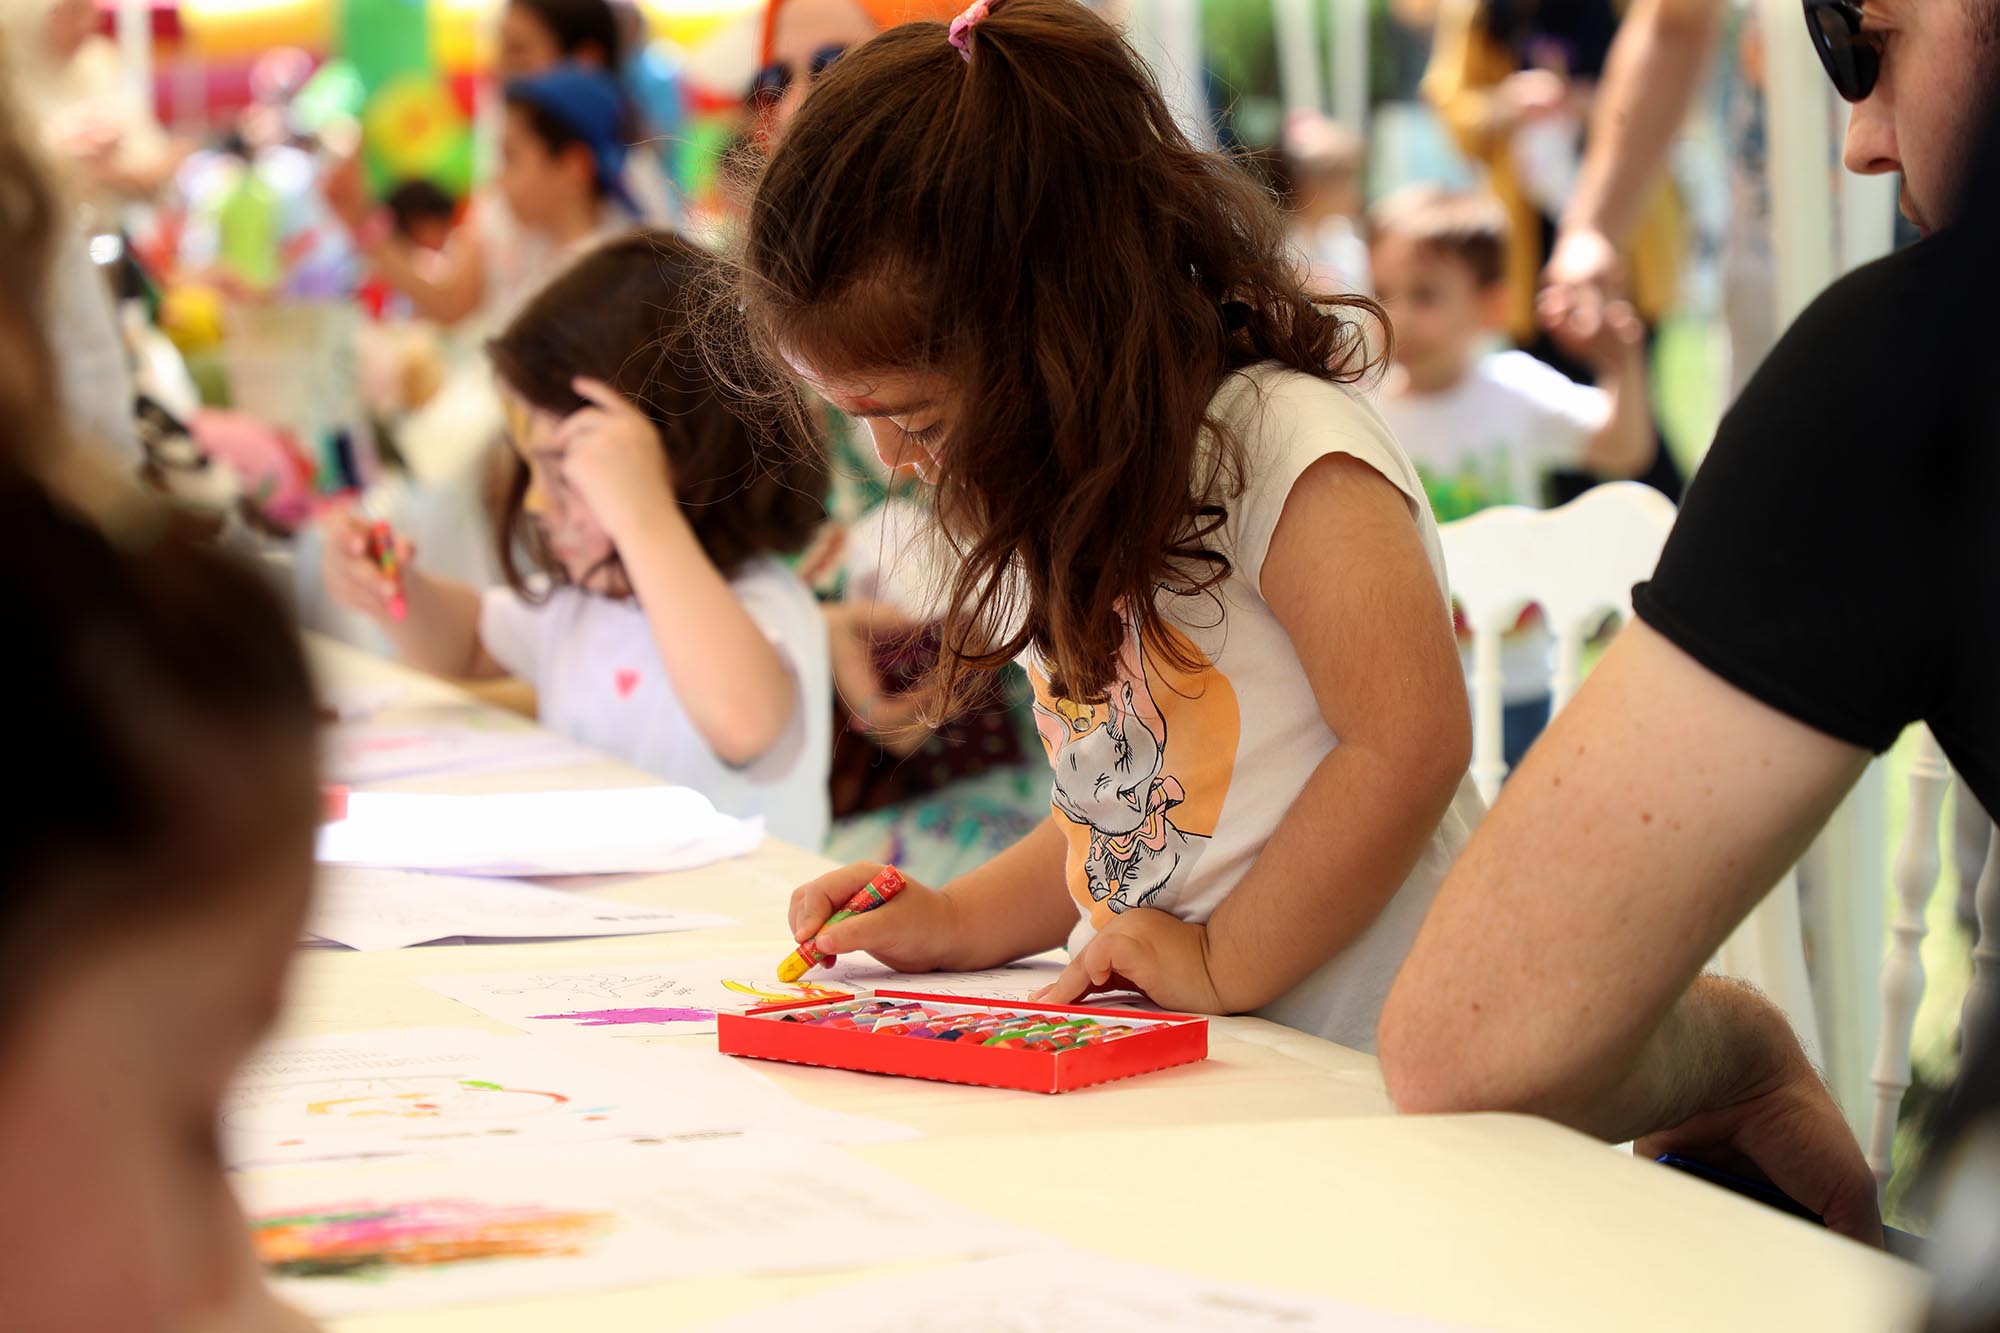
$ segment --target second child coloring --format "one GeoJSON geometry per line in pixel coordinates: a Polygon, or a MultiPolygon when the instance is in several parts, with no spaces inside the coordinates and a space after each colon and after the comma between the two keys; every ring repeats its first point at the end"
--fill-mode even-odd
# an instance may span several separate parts
{"type": "Polygon", "coordinates": [[[536,688],[541,721],[553,731],[707,795],[724,814],[764,818],[771,834],[810,849],[825,840],[831,727],[826,629],[810,591],[778,558],[801,548],[820,519],[824,467],[812,438],[771,406],[785,391],[773,380],[739,399],[711,378],[697,339],[729,336],[712,301],[720,262],[672,234],[642,233],[594,249],[541,292],[490,346],[516,459],[499,538],[509,585],[483,592],[428,573],[405,542],[390,552],[401,579],[388,579],[365,522],[347,515],[327,545],[326,578],[334,599],[377,620],[407,662],[455,679],[514,675],[536,688]]]}
{"type": "Polygon", "coordinates": [[[982,0],[953,24],[909,23],[856,48],[823,75],[774,151],[746,222],[743,299],[760,346],[834,406],[867,423],[886,466],[912,465],[934,485],[936,519],[955,552],[937,689],[946,701],[1013,659],[1028,667],[1053,780],[1048,818],[1015,846],[942,888],[912,883],[889,905],[834,924],[827,919],[879,866],[855,865],[798,889],[789,908],[794,937],[822,956],[861,949],[901,971],[982,969],[1068,942],[1073,961],[1043,998],[1064,1003],[1099,988],[1133,985],[1167,1008],[1263,1014],[1358,1049],[1371,1049],[1383,995],[1479,805],[1466,776],[1470,722],[1453,646],[1438,539],[1416,470],[1353,386],[1370,372],[1357,299],[1318,303],[1302,283],[1271,201],[1230,163],[1189,145],[1144,67],[1110,24],[1068,0],[982,0]]]}

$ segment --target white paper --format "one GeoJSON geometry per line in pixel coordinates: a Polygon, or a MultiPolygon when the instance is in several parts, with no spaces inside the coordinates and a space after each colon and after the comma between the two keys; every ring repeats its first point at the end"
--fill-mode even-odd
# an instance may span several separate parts
{"type": "Polygon", "coordinates": [[[409,693],[407,687],[398,683],[337,683],[322,681],[319,686],[321,706],[345,723],[368,718],[397,704],[409,693]]]}
{"type": "Polygon", "coordinates": [[[418,977],[419,984],[527,1032],[570,1031],[598,1037],[621,1038],[715,1031],[714,1011],[846,994],[868,989],[909,989],[1000,1000],[1024,1000],[1060,975],[1063,963],[1046,955],[989,970],[970,973],[900,974],[864,959],[842,960],[832,969],[816,969],[798,984],[775,981],[777,957],[669,958],[642,963],[500,973],[418,977]]]}
{"type": "Polygon", "coordinates": [[[1054,1250],[901,1273],[817,1293],[812,1297],[703,1326],[703,1333],[768,1333],[772,1329],[809,1328],[815,1333],[876,1333],[887,1328],[937,1333],[1255,1333],[1260,1329],[1293,1333],[1449,1333],[1450,1326],[1382,1310],[1209,1279],[1069,1249],[1054,1250]]]}
{"type": "Polygon", "coordinates": [[[516,1158],[554,1146],[601,1141],[638,1143],[778,1133],[819,1142],[884,1142],[916,1136],[908,1127],[820,1110],[790,1095],[733,1059],[713,1052],[629,1045],[615,1055],[556,1039],[502,1036],[461,1029],[416,1028],[289,1039],[267,1044],[252,1056],[224,1100],[221,1118],[226,1162],[236,1168],[407,1155],[450,1156],[504,1152],[516,1158]]]}
{"type": "Polygon", "coordinates": [[[405,778],[595,762],[599,756],[509,713],[452,700],[395,708],[364,695],[348,702],[367,711],[341,711],[341,722],[326,729],[323,739],[323,773],[329,781],[353,786],[405,778]]]}
{"type": "Polygon", "coordinates": [[[694,868],[748,853],[763,839],[761,821],[740,821],[719,814],[704,796],[685,787],[652,786],[635,788],[516,793],[462,794],[355,792],[347,797],[345,817],[320,828],[317,857],[321,863],[482,875],[541,876],[669,872],[694,868]]]}
{"type": "Polygon", "coordinates": [[[685,1277],[851,1268],[880,1263],[888,1236],[898,1261],[1013,1252],[1037,1247],[1037,1236],[958,1207],[839,1152],[768,1140],[665,1146],[608,1155],[588,1149],[511,1165],[501,1173],[468,1163],[398,1164],[262,1173],[242,1179],[238,1187],[276,1293],[319,1318],[444,1305],[495,1303],[563,1293],[615,1289],[685,1277]]]}
{"type": "Polygon", "coordinates": [[[439,940],[580,938],[684,931],[736,924],[731,918],[714,914],[681,912],[607,900],[585,893],[501,880],[357,867],[321,867],[307,930],[311,935],[359,950],[397,949],[439,940]]]}

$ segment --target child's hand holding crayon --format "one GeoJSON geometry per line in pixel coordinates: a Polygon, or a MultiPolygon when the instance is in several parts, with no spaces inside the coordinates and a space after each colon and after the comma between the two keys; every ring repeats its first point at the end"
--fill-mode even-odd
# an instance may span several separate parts
{"type": "Polygon", "coordinates": [[[405,577],[415,553],[410,542],[391,531],[386,524],[372,522],[350,509],[341,509],[324,519],[323,573],[328,592],[336,604],[379,621],[401,621],[407,613],[405,577]]]}
{"type": "Polygon", "coordinates": [[[925,972],[948,967],[958,954],[957,915],[950,896],[907,879],[893,901],[828,926],[827,920],[885,869],[881,864],[857,863],[811,881],[794,891],[789,908],[789,924],[795,942],[811,942],[825,965],[831,965],[840,954],[851,951],[866,952],[886,966],[901,972],[925,972]]]}
{"type": "Polygon", "coordinates": [[[1217,1014],[1225,1011],[1208,969],[1208,939],[1205,925],[1182,921],[1169,913],[1149,908],[1135,908],[1116,916],[1075,955],[1058,979],[1031,997],[1038,1002],[1073,1004],[1098,991],[1137,991],[1164,1008],[1180,1012],[1217,1014]]]}

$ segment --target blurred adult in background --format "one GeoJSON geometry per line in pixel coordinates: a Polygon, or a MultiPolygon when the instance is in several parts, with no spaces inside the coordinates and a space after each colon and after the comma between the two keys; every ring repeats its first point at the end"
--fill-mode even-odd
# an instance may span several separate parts
{"type": "MultiPolygon", "coordinates": [[[[1557,221],[1575,187],[1583,134],[1619,23],[1609,0],[1445,0],[1438,10],[1433,53],[1421,87],[1465,157],[1485,168],[1487,183],[1508,211],[1507,329],[1515,344],[1579,382],[1591,383],[1591,367],[1576,351],[1591,340],[1550,337],[1537,319],[1535,301],[1540,275],[1556,237],[1557,221]]],[[[1624,253],[1632,303],[1651,335],[1672,306],[1686,227],[1678,196],[1665,182],[1655,182],[1643,200],[1624,253]]],[[[1645,480],[1677,500],[1683,481],[1668,451],[1661,449],[1645,480]]],[[[1591,484],[1589,476],[1565,473],[1556,478],[1554,500],[1568,498],[1591,484]]]]}
{"type": "MultiPolygon", "coordinates": [[[[1606,302],[1620,298],[1628,277],[1620,254],[1646,199],[1657,187],[1672,145],[1703,81],[1712,56],[1728,31],[1728,0],[1634,0],[1608,57],[1577,182],[1544,273],[1538,314],[1557,337],[1590,339],[1606,302]]],[[[1724,312],[1729,335],[1730,397],[1740,392],[1777,336],[1764,118],[1764,38],[1754,3],[1737,5],[1733,71],[1724,86],[1724,127],[1730,150],[1729,217],[1723,252],[1724,312]]]]}
{"type": "Polygon", "coordinates": [[[1541,314],[1553,332],[1589,337],[1605,301],[1630,281],[1641,281],[1639,269],[1628,273],[1623,253],[1659,193],[1668,152],[1693,101],[1722,30],[1725,0],[1634,0],[1605,58],[1583,157],[1548,260],[1541,314]]]}
{"type": "MultiPolygon", "coordinates": [[[[1753,989],[1700,972],[1721,942],[1800,855],[1866,767],[1912,721],[1927,723],[1962,781],[1991,810],[2000,799],[2000,620],[1971,612],[2000,599],[2000,406],[1995,311],[2000,308],[2000,89],[2000,0],[1806,0],[1824,65],[1852,107],[1843,160],[1856,173],[1902,175],[1901,211],[1927,238],[1838,281],[1784,334],[1727,418],[1628,626],[1514,775],[1440,891],[1384,1010],[1379,1046],[1390,1091],[1403,1110],[1526,1110],[1641,1149],[1750,1165],[1846,1235],[1880,1241],[1875,1183],[1852,1132],[1781,1013],[1753,989]]],[[[1996,1217],[1989,1157],[1979,1244],[1991,1275],[1996,1217]]]]}
{"type": "MultiPolygon", "coordinates": [[[[54,382],[67,434],[88,447],[102,451],[103,459],[121,471],[135,471],[141,455],[134,426],[131,375],[110,289],[89,254],[87,223],[91,212],[74,195],[75,177],[66,177],[31,192],[45,212],[46,243],[34,247],[35,267],[19,284],[9,281],[9,293],[23,308],[36,311],[35,346],[50,349],[54,382]]],[[[33,173],[37,183],[50,167],[48,148],[24,130],[13,149],[21,164],[14,169],[33,173]]],[[[17,53],[18,28],[0,24],[0,71],[22,69],[26,63],[17,53]]],[[[25,101],[6,112],[32,125],[25,101]]],[[[24,185],[14,204],[25,207],[29,197],[24,185]]],[[[27,80],[8,86],[26,91],[27,80]]]]}
{"type": "Polygon", "coordinates": [[[149,96],[128,89],[116,45],[98,32],[99,12],[94,0],[0,0],[0,21],[11,51],[4,72],[14,81],[21,111],[40,131],[45,146],[80,198],[104,211],[106,222],[121,203],[149,200],[166,181],[182,155],[155,119],[149,96]]]}
{"type": "Polygon", "coordinates": [[[951,21],[965,6],[945,0],[771,0],[764,14],[760,43],[760,66],[752,82],[747,102],[765,134],[780,134],[810,90],[813,81],[849,49],[891,27],[917,20],[951,21]]]}

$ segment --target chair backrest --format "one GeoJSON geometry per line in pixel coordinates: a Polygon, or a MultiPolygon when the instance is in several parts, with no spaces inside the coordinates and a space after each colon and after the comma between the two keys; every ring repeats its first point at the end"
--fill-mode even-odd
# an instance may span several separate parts
{"type": "Polygon", "coordinates": [[[1453,595],[1472,633],[1474,665],[1469,685],[1474,709],[1474,744],[1472,773],[1484,799],[1491,804],[1507,771],[1503,754],[1501,642],[1529,604],[1538,604],[1558,647],[1552,682],[1553,708],[1560,708],[1575,690],[1580,674],[1584,643],[1608,612],[1629,617],[1631,587],[1651,574],[1677,511],[1657,490],[1633,481],[1597,486],[1569,504],[1547,512],[1512,506],[1489,509],[1441,528],[1441,535],[1453,595]]]}
{"type": "MultiPolygon", "coordinates": [[[[1881,977],[1881,1021],[1871,1078],[1876,1094],[1865,1156],[1883,1189],[1894,1171],[1894,1145],[1902,1101],[1912,1079],[1911,1053],[1914,1024],[1927,987],[1921,949],[1928,930],[1928,911],[1941,879],[1940,827],[1954,775],[1929,727],[1918,726],[1917,750],[1911,762],[1905,830],[1892,867],[1893,913],[1881,977]]],[[[1960,1066],[1996,1038],[1988,1026],[2000,997],[2000,837],[1988,836],[1983,847],[1965,836],[1965,826],[1986,822],[1990,818],[1961,784],[1954,819],[1954,899],[1962,918],[1969,907],[1974,941],[1972,976],[1961,1014],[1960,1066]]]]}

